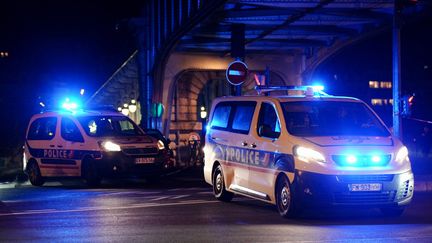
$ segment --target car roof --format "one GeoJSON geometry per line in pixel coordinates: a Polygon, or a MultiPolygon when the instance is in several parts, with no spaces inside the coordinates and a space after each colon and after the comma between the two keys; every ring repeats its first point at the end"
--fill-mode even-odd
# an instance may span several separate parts
{"type": "Polygon", "coordinates": [[[51,116],[73,116],[77,117],[96,116],[116,116],[125,117],[124,115],[118,112],[111,111],[89,110],[81,110],[73,111],[63,110],[59,110],[57,111],[45,111],[41,113],[37,114],[36,113],[33,117],[35,118],[51,116]]]}

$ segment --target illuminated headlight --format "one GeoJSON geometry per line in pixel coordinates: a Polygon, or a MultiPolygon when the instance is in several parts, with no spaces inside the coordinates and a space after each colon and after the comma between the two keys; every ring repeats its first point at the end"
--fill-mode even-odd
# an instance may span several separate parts
{"type": "Polygon", "coordinates": [[[396,158],[394,159],[398,162],[401,162],[409,160],[408,155],[408,150],[404,145],[403,147],[399,149],[399,150],[396,154],[396,158]]]}
{"type": "Polygon", "coordinates": [[[101,145],[104,150],[109,151],[121,151],[121,149],[120,145],[117,144],[110,141],[105,141],[104,143],[103,141],[101,145]]]}
{"type": "Polygon", "coordinates": [[[159,150],[161,150],[165,149],[165,147],[164,143],[160,140],[158,140],[157,146],[159,150]]]}
{"type": "Polygon", "coordinates": [[[307,162],[325,162],[325,160],[324,156],[320,153],[312,149],[306,148],[304,147],[298,146],[294,148],[294,155],[295,155],[300,159],[307,162]]]}

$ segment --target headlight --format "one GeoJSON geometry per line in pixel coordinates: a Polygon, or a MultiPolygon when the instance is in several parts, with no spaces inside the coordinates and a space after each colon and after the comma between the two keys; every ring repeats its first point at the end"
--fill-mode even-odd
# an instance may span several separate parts
{"type": "Polygon", "coordinates": [[[325,162],[325,160],[324,156],[320,153],[312,149],[307,148],[299,146],[298,146],[294,148],[294,155],[296,156],[300,159],[306,162],[325,162]]]}
{"type": "Polygon", "coordinates": [[[165,147],[164,143],[160,140],[159,139],[157,145],[159,150],[161,150],[165,149],[165,147]]]}
{"type": "Polygon", "coordinates": [[[404,145],[403,147],[399,149],[399,150],[396,154],[396,158],[394,159],[398,162],[401,162],[409,160],[408,155],[408,150],[404,145]]]}
{"type": "Polygon", "coordinates": [[[120,145],[117,144],[110,141],[105,141],[104,143],[103,141],[101,145],[104,150],[109,151],[121,151],[121,149],[120,145]]]}

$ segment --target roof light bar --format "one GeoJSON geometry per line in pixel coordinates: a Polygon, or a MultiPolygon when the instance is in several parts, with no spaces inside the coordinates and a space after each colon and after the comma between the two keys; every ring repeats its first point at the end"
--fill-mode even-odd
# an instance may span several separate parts
{"type": "Polygon", "coordinates": [[[323,92],[324,88],[323,86],[255,86],[255,90],[257,91],[259,95],[264,94],[271,93],[269,92],[284,91],[299,91],[303,92],[303,95],[310,96],[315,96],[313,95],[320,96],[329,96],[327,93],[323,92]]]}

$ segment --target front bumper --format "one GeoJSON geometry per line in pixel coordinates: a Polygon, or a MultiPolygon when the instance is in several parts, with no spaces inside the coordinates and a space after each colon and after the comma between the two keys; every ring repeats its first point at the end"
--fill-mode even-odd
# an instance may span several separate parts
{"type": "Polygon", "coordinates": [[[169,155],[166,150],[162,150],[157,153],[159,154],[145,155],[128,155],[122,152],[103,152],[101,158],[96,161],[97,166],[98,170],[102,176],[107,177],[130,176],[130,175],[137,176],[157,176],[162,174],[169,168],[170,164],[170,160],[169,155]],[[154,158],[154,163],[144,163],[136,164],[136,158],[154,158]]]}
{"type": "Polygon", "coordinates": [[[404,206],[410,203],[413,196],[414,188],[414,178],[411,171],[402,174],[354,175],[325,175],[302,171],[296,171],[294,186],[295,192],[300,205],[305,207],[312,206],[340,206],[373,207],[393,207],[404,206]],[[381,190],[377,191],[351,191],[352,184],[381,184],[381,190]]]}

